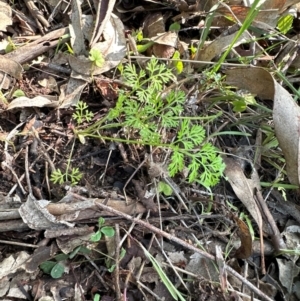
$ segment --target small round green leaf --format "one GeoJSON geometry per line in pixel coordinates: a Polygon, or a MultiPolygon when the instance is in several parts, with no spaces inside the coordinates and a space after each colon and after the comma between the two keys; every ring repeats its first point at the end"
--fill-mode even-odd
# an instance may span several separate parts
{"type": "Polygon", "coordinates": [[[41,264],[40,265],[41,270],[45,273],[48,274],[50,274],[52,269],[53,269],[53,268],[57,263],[53,261],[46,261],[41,264]]]}
{"type": "Polygon", "coordinates": [[[99,217],[98,222],[99,227],[102,227],[100,226],[104,225],[105,221],[106,220],[102,217],[99,217]]]}
{"type": "Polygon", "coordinates": [[[22,90],[18,89],[14,91],[16,92],[13,93],[13,97],[18,97],[25,96],[25,94],[22,90]]]}
{"type": "Polygon", "coordinates": [[[52,278],[57,279],[61,277],[63,275],[64,271],[64,267],[61,263],[57,263],[52,269],[50,274],[52,278]]]}
{"type": "Polygon", "coordinates": [[[69,256],[66,254],[59,254],[55,256],[55,260],[58,261],[62,261],[68,259],[69,256]]]}
{"type": "Polygon", "coordinates": [[[116,266],[114,263],[109,269],[108,267],[108,272],[112,273],[114,270],[116,266]]]}
{"type": "Polygon", "coordinates": [[[113,228],[109,226],[105,226],[101,228],[101,232],[108,237],[113,237],[115,233],[114,228],[113,228]]]}
{"type": "Polygon", "coordinates": [[[96,242],[100,241],[102,234],[100,231],[97,231],[97,232],[91,235],[91,240],[92,242],[96,242]]]}
{"type": "Polygon", "coordinates": [[[233,107],[234,105],[233,110],[235,112],[241,112],[245,111],[247,107],[246,102],[241,100],[236,100],[238,101],[233,101],[233,107]]]}
{"type": "Polygon", "coordinates": [[[167,196],[168,196],[172,195],[173,191],[172,189],[167,183],[160,181],[158,184],[158,188],[159,192],[161,192],[165,194],[167,196]]]}
{"type": "Polygon", "coordinates": [[[181,28],[180,24],[176,22],[175,22],[171,24],[169,28],[170,31],[179,31],[181,28]]]}

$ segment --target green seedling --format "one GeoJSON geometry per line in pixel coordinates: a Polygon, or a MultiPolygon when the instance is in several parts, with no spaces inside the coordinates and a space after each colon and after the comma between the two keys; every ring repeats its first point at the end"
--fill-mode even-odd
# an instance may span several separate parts
{"type": "Polygon", "coordinates": [[[167,196],[171,196],[173,192],[173,190],[170,185],[169,185],[166,183],[162,181],[161,180],[158,184],[158,191],[163,193],[163,194],[167,196]]]}
{"type": "Polygon", "coordinates": [[[13,51],[17,49],[17,47],[13,41],[12,41],[11,37],[8,36],[7,41],[8,39],[8,43],[5,49],[5,53],[8,53],[13,51]]]}
{"type": "Polygon", "coordinates": [[[71,46],[66,42],[65,44],[67,47],[68,52],[73,55],[75,54],[71,46]]]}
{"type": "Polygon", "coordinates": [[[79,252],[83,254],[87,254],[91,252],[90,250],[83,246],[78,246],[74,251],[69,254],[59,254],[54,257],[53,260],[49,260],[45,261],[41,264],[40,265],[41,270],[46,274],[49,274],[52,278],[56,279],[61,278],[65,271],[66,266],[67,264],[67,260],[70,259],[74,258],[74,254],[78,254],[79,252]]]}
{"type": "MultiPolygon", "coordinates": [[[[251,25],[255,18],[259,12],[259,10],[260,0],[254,0],[248,13],[243,23],[229,46],[212,69],[212,73],[214,73],[218,72],[218,71],[235,44],[242,35],[251,25]]],[[[232,21],[237,22],[235,19],[232,21]]]]}
{"type": "Polygon", "coordinates": [[[144,38],[143,36],[143,32],[142,29],[137,29],[139,30],[133,31],[133,34],[132,34],[134,38],[135,38],[137,42],[141,42],[144,38]]]}
{"type": "Polygon", "coordinates": [[[90,121],[91,121],[94,116],[94,115],[90,110],[89,112],[88,107],[86,103],[82,101],[78,101],[77,106],[76,104],[76,109],[72,116],[77,122],[79,124],[83,123],[85,121],[89,122],[90,121]]]}
{"type": "Polygon", "coordinates": [[[176,69],[176,70],[178,74],[182,73],[183,69],[183,63],[181,59],[180,61],[180,55],[179,51],[176,50],[173,55],[172,59],[176,59],[176,61],[173,61],[173,64],[176,69]]]}
{"type": "MultiPolygon", "coordinates": [[[[115,235],[115,231],[113,227],[109,226],[104,226],[105,220],[103,217],[99,217],[98,222],[98,229],[93,235],[92,233],[91,240],[93,242],[99,242],[101,239],[104,234],[108,239],[113,237],[115,235]]],[[[115,262],[114,264],[114,259],[109,256],[98,251],[96,251],[102,254],[106,257],[105,262],[106,265],[109,272],[113,272],[116,266],[115,262]]],[[[126,252],[127,251],[123,248],[122,247],[120,254],[120,260],[125,256],[126,252]]]]}
{"type": "Polygon", "coordinates": [[[77,185],[79,181],[80,181],[82,177],[82,173],[80,172],[78,168],[72,168],[70,173],[66,172],[64,174],[60,169],[56,169],[56,170],[52,172],[50,180],[55,184],[62,184],[68,182],[70,182],[72,186],[77,185]]]}
{"type": "Polygon", "coordinates": [[[98,229],[91,237],[91,241],[93,242],[97,242],[101,240],[102,235],[104,235],[108,237],[113,237],[115,234],[114,228],[110,226],[103,226],[105,222],[105,220],[103,217],[99,217],[98,222],[98,229]]]}
{"type": "MultiPolygon", "coordinates": [[[[115,269],[116,265],[117,264],[113,263],[115,260],[108,256],[106,256],[105,263],[108,270],[108,272],[112,273],[115,269]]],[[[125,255],[126,254],[126,250],[123,248],[121,248],[120,257],[119,255],[119,260],[123,260],[122,259],[125,255]]]]}
{"type": "Polygon", "coordinates": [[[26,96],[24,92],[25,91],[20,90],[22,89],[19,89],[15,90],[12,96],[17,98],[18,97],[26,96]]]}
{"type": "Polygon", "coordinates": [[[173,31],[177,32],[181,29],[181,25],[177,22],[175,22],[171,24],[169,28],[169,31],[173,31]]]}
{"type": "Polygon", "coordinates": [[[101,50],[95,49],[91,49],[89,53],[89,59],[94,65],[98,67],[102,67],[104,63],[104,61],[105,61],[101,52],[99,51],[101,50]]]}

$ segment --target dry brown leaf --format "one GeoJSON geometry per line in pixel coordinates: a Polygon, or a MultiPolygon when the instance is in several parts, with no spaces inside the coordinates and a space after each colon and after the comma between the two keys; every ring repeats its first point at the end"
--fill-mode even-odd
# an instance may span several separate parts
{"type": "Polygon", "coordinates": [[[38,96],[31,99],[25,96],[22,96],[15,99],[10,103],[9,104],[7,108],[9,110],[17,108],[30,107],[57,107],[58,105],[58,101],[56,96],[52,96],[48,95],[49,96],[38,96]]]}
{"type": "Polygon", "coordinates": [[[250,93],[255,94],[262,99],[271,99],[274,101],[273,112],[273,117],[275,129],[275,133],[285,158],[286,162],[286,169],[289,180],[293,185],[300,185],[300,158],[299,145],[300,141],[299,137],[300,123],[300,107],[295,102],[289,92],[276,82],[268,71],[262,68],[256,67],[252,67],[250,68],[236,68],[226,71],[227,76],[226,80],[228,84],[244,89],[248,90],[250,93]]]}
{"type": "Polygon", "coordinates": [[[59,108],[68,108],[73,105],[76,105],[79,100],[80,100],[81,94],[83,90],[87,84],[87,82],[83,80],[74,78],[70,78],[67,84],[61,86],[61,92],[59,96],[59,108]]]}
{"type": "Polygon", "coordinates": [[[250,257],[252,253],[252,239],[248,226],[239,218],[233,215],[232,216],[238,227],[238,235],[240,239],[241,243],[240,247],[237,249],[234,256],[237,258],[242,259],[246,259],[250,257]]]}
{"type": "Polygon", "coordinates": [[[118,89],[119,91],[118,84],[117,84],[110,79],[108,78],[103,78],[99,77],[101,78],[95,78],[95,83],[97,87],[100,91],[101,95],[106,99],[110,101],[116,100],[118,97],[118,89]]]}
{"type": "MultiPolygon", "coordinates": [[[[213,22],[214,25],[221,26],[226,26],[231,25],[236,22],[236,18],[242,23],[244,22],[251,8],[239,5],[233,5],[235,6],[230,6],[230,10],[226,7],[219,7],[217,10],[218,15],[213,22]]],[[[276,10],[259,10],[259,11],[254,20],[253,23],[255,26],[260,28],[265,29],[275,28],[277,24],[277,21],[279,17],[279,11],[275,9],[276,10]]]]}
{"type": "Polygon", "coordinates": [[[52,92],[59,92],[57,82],[55,78],[51,76],[48,77],[43,79],[37,82],[41,85],[41,86],[46,88],[50,90],[52,92]]]}
{"type": "Polygon", "coordinates": [[[71,24],[70,24],[69,28],[70,28],[71,41],[71,45],[75,55],[85,54],[86,50],[83,31],[82,24],[82,12],[81,7],[82,1],[80,0],[75,0],[71,2],[72,4],[71,24]]]}
{"type": "Polygon", "coordinates": [[[250,179],[246,178],[243,171],[241,167],[235,159],[229,158],[224,158],[224,160],[226,167],[224,172],[236,195],[241,201],[247,209],[256,222],[260,228],[262,224],[262,219],[260,211],[255,201],[254,197],[254,193],[255,183],[250,179]]]}
{"type": "Polygon", "coordinates": [[[67,224],[69,227],[73,224],[58,219],[48,211],[47,206],[50,202],[46,200],[41,200],[37,201],[34,196],[29,194],[25,203],[20,206],[19,211],[21,217],[26,224],[32,229],[38,230],[42,230],[54,228],[58,229],[59,228],[64,228],[67,224]]]}
{"type": "Polygon", "coordinates": [[[17,62],[12,59],[9,59],[3,56],[0,56],[0,70],[18,79],[21,79],[22,77],[21,72],[22,74],[23,69],[21,65],[17,62]]]}
{"type": "Polygon", "coordinates": [[[174,32],[165,32],[165,26],[163,16],[161,12],[149,14],[147,18],[145,19],[143,31],[144,36],[148,38],[155,43],[147,52],[150,55],[154,55],[158,57],[165,58],[171,58],[175,52],[175,48],[177,48],[178,40],[178,35],[174,32]]]}
{"type": "Polygon", "coordinates": [[[116,0],[98,0],[93,2],[97,5],[96,12],[97,10],[97,12],[94,29],[90,43],[90,48],[93,48],[99,41],[100,37],[102,34],[105,28],[113,15],[112,12],[114,8],[116,0]]]}
{"type": "MultiPolygon", "coordinates": [[[[218,37],[212,42],[199,51],[197,56],[197,60],[204,61],[210,61],[214,58],[219,55],[229,46],[236,35],[236,31],[235,33],[225,36],[220,36],[218,37]]],[[[249,37],[249,36],[246,32],[242,34],[238,40],[233,46],[237,46],[241,44],[246,42],[249,37]]]]}
{"type": "Polygon", "coordinates": [[[11,5],[6,4],[5,2],[1,1],[0,4],[0,31],[6,31],[7,29],[6,27],[10,25],[12,25],[12,10],[10,6],[11,5]]]}

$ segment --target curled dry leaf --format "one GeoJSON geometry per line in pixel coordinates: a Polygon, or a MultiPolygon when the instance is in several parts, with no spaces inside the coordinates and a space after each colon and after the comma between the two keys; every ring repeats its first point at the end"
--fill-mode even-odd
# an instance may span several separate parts
{"type": "Polygon", "coordinates": [[[7,58],[3,56],[0,56],[0,70],[9,75],[15,78],[20,79],[22,78],[21,74],[23,70],[22,66],[17,62],[12,59],[7,58]]]}
{"type": "Polygon", "coordinates": [[[246,259],[251,256],[252,252],[252,239],[248,226],[239,218],[233,215],[232,216],[238,227],[238,235],[240,239],[241,243],[240,247],[237,249],[234,256],[237,258],[242,259],[246,259]]]}
{"type": "Polygon", "coordinates": [[[68,108],[72,105],[76,105],[79,100],[80,100],[81,94],[83,90],[87,84],[87,82],[83,80],[74,78],[70,78],[67,84],[61,86],[61,93],[59,96],[59,104],[60,104],[59,108],[68,108]]]}
{"type": "Polygon", "coordinates": [[[81,7],[82,2],[79,0],[75,0],[71,2],[72,8],[71,21],[70,32],[71,40],[71,45],[73,50],[76,55],[84,54],[86,50],[84,39],[82,16],[82,12],[81,7]]]}
{"type": "Polygon", "coordinates": [[[100,91],[101,95],[106,99],[110,101],[113,101],[117,99],[118,97],[118,93],[119,87],[118,89],[118,84],[112,81],[111,79],[107,78],[102,78],[98,77],[100,78],[95,78],[95,84],[100,91]]]}
{"type": "Polygon", "coordinates": [[[56,229],[68,226],[72,226],[72,224],[58,219],[48,211],[47,206],[50,202],[46,200],[36,200],[33,195],[29,194],[25,203],[20,206],[19,211],[21,217],[26,224],[32,229],[38,230],[42,230],[56,228],[56,229]]]}
{"type": "Polygon", "coordinates": [[[178,43],[178,38],[175,32],[165,32],[165,26],[162,13],[159,12],[151,14],[145,19],[143,33],[145,37],[150,39],[154,44],[148,51],[149,55],[153,54],[158,57],[167,58],[171,58],[174,53],[178,43]]]}
{"type": "Polygon", "coordinates": [[[251,179],[246,178],[243,171],[241,167],[237,161],[231,158],[224,158],[224,160],[226,167],[224,172],[236,195],[241,201],[247,209],[248,211],[254,219],[258,226],[261,227],[263,221],[261,215],[260,210],[254,199],[254,191],[255,187],[259,189],[256,185],[255,181],[251,179]]]}
{"type": "Polygon", "coordinates": [[[177,34],[173,32],[166,32],[166,33],[150,39],[151,40],[155,42],[155,43],[152,47],[152,52],[155,56],[165,58],[171,58],[173,55],[175,51],[175,47],[177,47],[177,40],[178,42],[177,34]]]}
{"type": "Polygon", "coordinates": [[[9,110],[17,108],[30,107],[57,107],[58,105],[57,97],[55,96],[38,96],[31,99],[25,96],[22,96],[15,99],[8,105],[7,109],[9,110]]]}

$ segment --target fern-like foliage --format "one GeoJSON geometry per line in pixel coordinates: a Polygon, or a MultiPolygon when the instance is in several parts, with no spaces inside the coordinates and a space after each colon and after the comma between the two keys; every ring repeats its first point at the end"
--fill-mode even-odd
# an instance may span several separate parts
{"type": "Polygon", "coordinates": [[[177,90],[171,90],[167,95],[161,94],[166,84],[175,80],[172,70],[161,64],[155,59],[151,59],[144,70],[137,71],[135,65],[128,64],[124,68],[122,76],[125,83],[131,86],[131,91],[125,90],[120,92],[115,108],[111,109],[108,116],[108,121],[118,120],[123,127],[127,132],[138,133],[139,142],[149,145],[165,147],[172,150],[171,158],[168,168],[170,176],[173,176],[187,168],[188,172],[188,182],[197,182],[206,187],[210,187],[217,184],[224,170],[225,166],[215,147],[212,144],[205,142],[205,130],[201,125],[193,123],[191,119],[186,117],[182,118],[180,117],[184,109],[185,95],[183,91],[177,90]],[[177,131],[177,137],[175,141],[165,141],[161,135],[162,129],[173,129],[177,131]]]}

